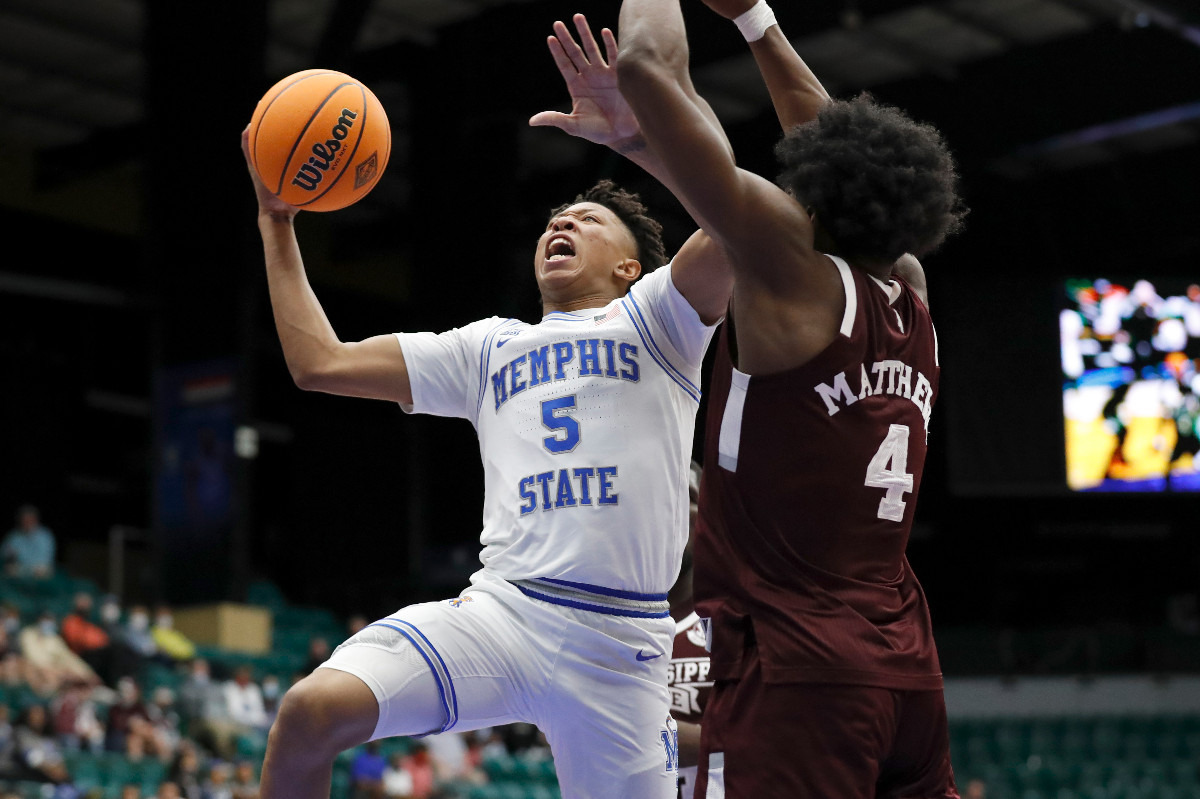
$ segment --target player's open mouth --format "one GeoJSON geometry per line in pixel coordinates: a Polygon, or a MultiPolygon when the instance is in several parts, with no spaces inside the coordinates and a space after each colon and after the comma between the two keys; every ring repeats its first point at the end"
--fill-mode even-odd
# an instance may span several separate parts
{"type": "Polygon", "coordinates": [[[568,259],[574,257],[576,253],[574,245],[569,238],[563,235],[558,235],[551,238],[547,244],[546,251],[546,263],[552,263],[568,259]]]}

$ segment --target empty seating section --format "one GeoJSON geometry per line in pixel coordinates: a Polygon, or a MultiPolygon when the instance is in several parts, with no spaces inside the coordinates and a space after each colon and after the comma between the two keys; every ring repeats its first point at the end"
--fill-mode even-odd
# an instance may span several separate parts
{"type": "Polygon", "coordinates": [[[1200,799],[1200,716],[1154,715],[975,720],[950,720],[952,760],[960,788],[973,778],[985,781],[988,799],[1200,799]]]}

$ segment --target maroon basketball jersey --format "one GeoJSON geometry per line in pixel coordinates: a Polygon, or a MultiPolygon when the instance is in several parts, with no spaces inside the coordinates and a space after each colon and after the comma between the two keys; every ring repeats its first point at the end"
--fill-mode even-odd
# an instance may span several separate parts
{"type": "Polygon", "coordinates": [[[713,685],[710,669],[709,654],[706,648],[705,633],[699,617],[695,612],[676,622],[676,634],[674,640],[668,682],[671,694],[671,714],[678,721],[700,723],[705,705],[713,685]]]}
{"type": "Polygon", "coordinates": [[[732,365],[730,346],[737,333],[732,315],[723,328],[710,386],[703,475],[695,547],[695,591],[699,615],[712,619],[712,673],[718,678],[737,676],[743,647],[756,640],[766,682],[827,682],[915,690],[941,688],[941,677],[925,596],[905,556],[927,449],[927,424],[938,385],[937,339],[926,307],[899,278],[885,284],[835,258],[848,298],[839,335],[824,351],[799,368],[764,376],[747,376],[732,365]]]}

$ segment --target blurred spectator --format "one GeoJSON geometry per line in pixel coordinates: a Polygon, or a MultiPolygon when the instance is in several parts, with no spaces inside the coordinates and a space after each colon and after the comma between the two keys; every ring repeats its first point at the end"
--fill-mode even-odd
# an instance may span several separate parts
{"type": "Polygon", "coordinates": [[[108,672],[105,676],[108,684],[113,685],[122,677],[139,675],[142,663],[142,658],[128,638],[126,626],[121,623],[122,609],[116,596],[109,594],[102,598],[99,611],[100,625],[109,637],[110,645],[108,672]]]}
{"type": "Polygon", "coordinates": [[[195,644],[173,626],[173,615],[169,606],[159,605],[155,611],[154,623],[151,631],[153,639],[159,650],[173,661],[190,661],[195,655],[195,644]]]}
{"type": "Polygon", "coordinates": [[[447,732],[427,736],[423,739],[428,749],[438,782],[467,781],[478,785],[486,782],[486,776],[482,770],[477,747],[476,754],[472,756],[464,734],[455,732],[447,732]]]}
{"type": "Polygon", "coordinates": [[[55,615],[49,610],[42,612],[37,623],[22,630],[19,639],[20,650],[28,666],[26,677],[33,689],[42,695],[50,695],[66,682],[81,681],[89,685],[98,685],[101,681],[95,671],[77,655],[73,653],[58,633],[55,615]]]}
{"type": "Polygon", "coordinates": [[[347,621],[347,639],[351,637],[361,630],[366,627],[369,622],[366,617],[360,614],[356,614],[349,617],[347,621]]]}
{"type": "Polygon", "coordinates": [[[436,782],[436,777],[433,764],[427,747],[421,740],[413,742],[409,755],[403,759],[402,764],[412,780],[412,799],[428,799],[432,796],[436,782]]]}
{"type": "Polygon", "coordinates": [[[143,605],[135,605],[130,608],[124,632],[125,640],[143,662],[157,661],[169,666],[173,661],[160,650],[150,629],[150,619],[148,609],[143,605]]]}
{"type": "Polygon", "coordinates": [[[160,784],[156,795],[155,799],[181,799],[180,788],[173,782],[168,781],[160,784]]]}
{"type": "Polygon", "coordinates": [[[212,679],[209,662],[201,657],[192,661],[190,673],[179,689],[179,705],[183,718],[184,730],[187,736],[195,739],[210,750],[227,754],[231,749],[237,728],[230,719],[223,686],[212,679]]]}
{"type": "Polygon", "coordinates": [[[267,727],[273,724],[278,713],[280,700],[282,699],[282,689],[278,677],[270,673],[263,680],[261,687],[265,712],[267,717],[267,727]]]}
{"type": "Polygon", "coordinates": [[[413,795],[414,785],[412,776],[403,766],[404,755],[397,751],[391,757],[383,773],[383,795],[389,799],[411,799],[413,795]]]}
{"type": "MultiPolygon", "coordinates": [[[[148,710],[141,696],[141,691],[135,680],[130,677],[122,677],[117,684],[117,702],[109,709],[106,728],[105,747],[108,751],[127,752],[129,737],[144,738],[147,734],[150,719],[148,710]]],[[[138,745],[146,748],[146,741],[140,741],[138,745]]]]}
{"type": "Polygon", "coordinates": [[[162,759],[166,760],[173,757],[182,739],[182,725],[179,713],[176,709],[174,692],[168,686],[159,686],[155,690],[148,710],[158,755],[162,759]]]}
{"type": "Polygon", "coordinates": [[[112,648],[108,633],[92,620],[93,608],[93,598],[88,592],[80,592],[75,595],[72,612],[64,616],[62,624],[62,637],[72,652],[78,655],[86,662],[107,682],[114,682],[116,677],[111,672],[112,648]]]}
{"type": "Polygon", "coordinates": [[[324,637],[318,636],[313,636],[309,641],[307,661],[304,667],[306,674],[310,674],[314,671],[323,663],[327,660],[330,654],[330,647],[328,642],[324,637]]]}
{"type": "Polygon", "coordinates": [[[502,726],[501,730],[509,754],[514,755],[539,745],[539,731],[535,725],[523,722],[517,722],[502,726]]]}
{"type": "Polygon", "coordinates": [[[120,795],[120,799],[142,799],[142,794],[140,786],[136,784],[131,783],[123,786],[120,795]]]}
{"type": "Polygon", "coordinates": [[[103,750],[105,737],[105,728],[98,718],[96,704],[92,696],[92,688],[80,683],[72,683],[65,686],[59,691],[51,702],[50,709],[53,730],[58,741],[66,749],[74,750],[83,749],[94,752],[103,750]]]}
{"type": "Polygon", "coordinates": [[[230,720],[248,730],[265,731],[270,725],[265,709],[261,688],[251,679],[252,675],[251,668],[246,665],[241,665],[236,668],[233,678],[225,683],[224,688],[226,704],[230,720]]]}
{"type": "Polygon", "coordinates": [[[27,666],[20,654],[17,642],[17,632],[10,633],[6,618],[0,618],[0,683],[11,686],[18,685],[26,681],[27,666]]]}
{"type": "Polygon", "coordinates": [[[968,781],[965,786],[962,795],[962,799],[986,799],[987,792],[986,785],[983,780],[975,778],[968,781]]]}
{"type": "Polygon", "coordinates": [[[17,760],[24,768],[25,774],[24,779],[42,782],[63,783],[69,779],[60,748],[53,738],[48,721],[45,706],[38,704],[33,704],[26,708],[21,720],[14,728],[14,738],[17,760]]]}
{"type": "Polygon", "coordinates": [[[0,546],[0,559],[4,560],[6,573],[12,576],[23,577],[45,578],[53,576],[56,545],[55,538],[52,532],[40,523],[39,509],[31,505],[25,505],[18,509],[16,516],[16,527],[10,531],[0,546]]]}
{"type": "Polygon", "coordinates": [[[10,711],[8,705],[0,702],[0,781],[11,779],[20,779],[22,768],[16,758],[16,748],[13,728],[9,718],[10,711]]]}
{"type": "Polygon", "coordinates": [[[351,764],[350,774],[353,791],[352,795],[353,799],[380,799],[384,796],[383,789],[383,774],[387,764],[380,753],[379,741],[371,741],[360,748],[351,764]]]}
{"type": "Polygon", "coordinates": [[[255,774],[254,766],[250,761],[243,760],[238,762],[235,768],[232,783],[232,799],[259,799],[259,784],[255,774]]]}
{"type": "Polygon", "coordinates": [[[176,784],[183,799],[202,799],[203,770],[199,752],[195,743],[185,739],[181,743],[168,775],[170,781],[176,784]]]}
{"type": "Polygon", "coordinates": [[[233,799],[233,789],[230,781],[231,771],[229,764],[222,761],[215,761],[209,766],[208,776],[202,787],[202,799],[233,799]]]}

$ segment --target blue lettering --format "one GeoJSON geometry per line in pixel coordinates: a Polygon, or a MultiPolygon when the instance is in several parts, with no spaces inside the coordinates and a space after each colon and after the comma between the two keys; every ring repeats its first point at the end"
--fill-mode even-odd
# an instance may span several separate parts
{"type": "Polygon", "coordinates": [[[558,342],[553,344],[555,356],[556,368],[554,379],[559,380],[565,379],[564,367],[574,359],[574,348],[569,342],[558,342]]]}
{"type": "Polygon", "coordinates": [[[579,351],[580,365],[579,375],[600,375],[599,354],[599,339],[579,339],[577,342],[579,351]]]}
{"type": "Polygon", "coordinates": [[[613,505],[618,504],[619,495],[614,493],[610,494],[613,486],[611,478],[617,475],[617,466],[606,466],[598,468],[600,491],[598,500],[598,504],[603,505],[613,505]]]}
{"type": "Polygon", "coordinates": [[[573,492],[567,468],[559,470],[557,498],[555,504],[556,509],[566,506],[573,506],[577,504],[573,492]]]}
{"type": "Polygon", "coordinates": [[[634,345],[622,342],[620,346],[619,351],[619,356],[622,363],[630,367],[628,370],[624,369],[620,370],[620,377],[626,380],[637,382],[640,376],[639,371],[639,367],[636,358],[638,351],[638,347],[634,345]]]}
{"type": "Polygon", "coordinates": [[[497,372],[492,375],[492,379],[495,401],[495,409],[498,410],[503,403],[507,401],[508,397],[507,388],[505,382],[505,373],[507,366],[506,364],[497,372]]]}
{"type": "Polygon", "coordinates": [[[537,482],[541,484],[543,501],[543,510],[550,510],[552,505],[550,495],[549,482],[554,476],[554,472],[545,472],[536,475],[537,482]]]}
{"type": "Polygon", "coordinates": [[[579,504],[586,505],[592,505],[589,482],[595,474],[595,469],[591,467],[584,467],[582,468],[574,468],[573,473],[580,481],[579,492],[580,497],[579,504]]]}
{"type": "Polygon", "coordinates": [[[607,377],[614,378],[618,377],[614,362],[614,353],[615,341],[608,339],[602,341],[605,351],[605,361],[606,365],[605,374],[607,377]]]}
{"type": "Polygon", "coordinates": [[[528,387],[524,380],[520,380],[520,365],[526,361],[526,355],[522,355],[510,362],[511,371],[510,392],[511,396],[515,396],[528,387]]]}
{"type": "Polygon", "coordinates": [[[531,387],[550,381],[548,357],[548,345],[529,352],[529,359],[531,374],[529,383],[531,387]]]}
{"type": "Polygon", "coordinates": [[[548,429],[563,432],[564,438],[558,438],[557,434],[543,438],[544,446],[549,451],[556,454],[572,451],[578,444],[581,436],[579,423],[569,415],[571,409],[575,408],[575,395],[570,395],[546,400],[541,403],[543,425],[548,429]],[[559,416],[560,411],[566,415],[559,416]]]}
{"type": "Polygon", "coordinates": [[[674,729],[667,729],[661,731],[660,735],[664,745],[666,760],[666,772],[678,772],[678,732],[674,729]]]}
{"type": "Polygon", "coordinates": [[[522,500],[526,503],[521,506],[519,514],[523,516],[533,512],[536,508],[537,504],[537,499],[532,489],[534,479],[533,476],[527,476],[520,481],[519,488],[519,493],[522,500]]]}

